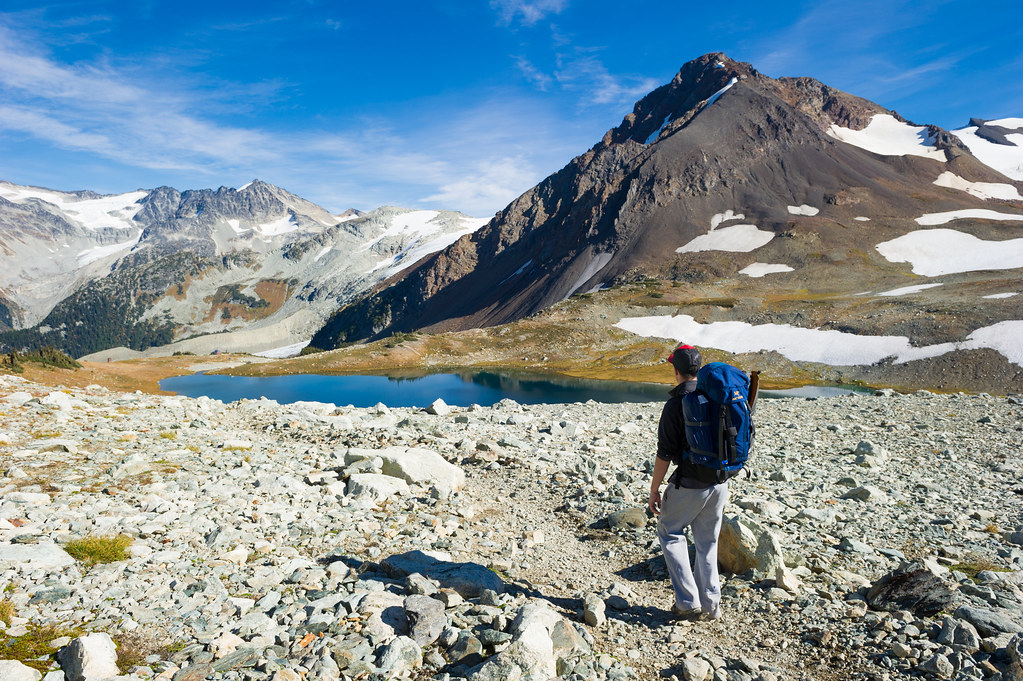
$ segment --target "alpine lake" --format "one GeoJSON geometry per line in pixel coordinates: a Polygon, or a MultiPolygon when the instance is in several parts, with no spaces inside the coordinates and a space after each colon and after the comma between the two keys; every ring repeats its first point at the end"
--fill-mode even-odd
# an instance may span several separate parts
{"type": "MultiPolygon", "coordinates": [[[[426,407],[439,398],[451,406],[492,405],[504,399],[510,399],[522,404],[551,404],[585,402],[589,400],[606,403],[645,402],[664,402],[671,386],[664,384],[570,378],[546,374],[512,373],[473,370],[453,373],[426,373],[415,375],[328,375],[300,374],[266,377],[250,377],[206,374],[202,373],[173,377],[160,381],[160,389],[195,398],[204,396],[225,402],[265,398],[281,403],[304,401],[331,403],[341,406],[368,407],[381,403],[391,407],[426,407]]],[[[806,386],[788,390],[774,391],[760,390],[760,396],[766,398],[796,397],[811,398],[849,394],[855,392],[849,388],[826,386],[806,386]]]]}

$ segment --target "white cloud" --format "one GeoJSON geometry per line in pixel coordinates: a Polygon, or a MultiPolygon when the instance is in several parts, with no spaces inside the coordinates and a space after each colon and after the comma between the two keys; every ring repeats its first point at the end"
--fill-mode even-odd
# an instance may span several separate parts
{"type": "Polygon", "coordinates": [[[604,64],[593,54],[595,50],[591,48],[576,48],[572,54],[558,56],[558,66],[555,72],[555,78],[565,89],[583,92],[584,103],[600,105],[611,104],[631,104],[662,84],[657,79],[632,75],[617,75],[610,73],[604,64]]]}
{"type": "MultiPolygon", "coordinates": [[[[254,176],[280,185],[337,211],[352,206],[368,209],[387,203],[423,208],[440,201],[443,207],[478,215],[490,215],[585,148],[592,139],[571,140],[556,132],[558,113],[542,104],[503,94],[465,106],[464,100],[431,102],[410,122],[378,118],[347,121],[341,129],[284,131],[236,126],[240,86],[230,83],[216,90],[182,81],[147,79],[149,71],[135,65],[119,69],[109,64],[62,64],[0,24],[0,128],[8,137],[34,138],[41,149],[73,150],[123,165],[131,178],[126,186],[177,184],[180,189],[248,181],[254,176]]],[[[122,191],[126,188],[90,186],[87,178],[73,178],[68,183],[104,191],[122,191]]]]}
{"type": "Polygon", "coordinates": [[[524,25],[532,25],[549,15],[561,13],[568,4],[568,0],[491,0],[490,6],[499,13],[499,22],[503,25],[511,24],[516,18],[521,16],[521,20],[524,25]]]}
{"type": "Polygon", "coordinates": [[[504,207],[534,183],[537,173],[526,159],[520,157],[486,160],[462,171],[451,181],[442,185],[438,192],[423,199],[423,203],[442,206],[458,206],[460,210],[476,216],[487,217],[495,212],[493,205],[504,207]]]}

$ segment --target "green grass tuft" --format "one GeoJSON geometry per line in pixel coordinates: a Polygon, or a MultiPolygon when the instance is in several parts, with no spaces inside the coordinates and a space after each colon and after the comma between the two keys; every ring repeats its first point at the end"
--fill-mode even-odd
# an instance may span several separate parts
{"type": "Polygon", "coordinates": [[[64,546],[65,551],[74,558],[82,563],[87,567],[102,563],[107,563],[125,560],[129,557],[127,549],[133,541],[131,537],[126,535],[116,536],[95,536],[71,541],[64,546]]]}
{"type": "Polygon", "coordinates": [[[55,639],[65,637],[76,638],[85,632],[74,628],[64,628],[54,624],[42,626],[29,623],[28,631],[25,635],[0,641],[0,659],[11,660],[16,660],[43,673],[47,672],[52,666],[57,651],[48,644],[55,639]]]}

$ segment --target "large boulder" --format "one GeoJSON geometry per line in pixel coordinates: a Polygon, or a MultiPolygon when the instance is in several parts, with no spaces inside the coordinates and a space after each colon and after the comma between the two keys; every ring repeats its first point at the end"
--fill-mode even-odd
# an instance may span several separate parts
{"type": "Polygon", "coordinates": [[[508,679],[520,679],[524,681],[549,681],[557,676],[554,646],[552,635],[558,622],[563,619],[545,603],[529,603],[520,610],[510,628],[513,638],[508,648],[490,658],[471,674],[471,678],[483,681],[504,681],[508,679]]]}
{"type": "Polygon", "coordinates": [[[384,559],[380,565],[393,577],[401,579],[413,573],[417,573],[436,581],[443,587],[453,589],[466,598],[477,598],[487,590],[498,592],[503,591],[503,583],[496,573],[481,565],[474,563],[453,563],[449,554],[437,551],[426,552],[417,550],[401,554],[395,554],[384,559]]]}
{"type": "Polygon", "coordinates": [[[377,502],[397,495],[404,496],[409,494],[410,490],[406,482],[398,478],[382,474],[366,473],[352,474],[348,479],[347,494],[350,499],[377,502]]]}
{"type": "Polygon", "coordinates": [[[465,481],[464,472],[458,467],[448,462],[434,451],[422,448],[389,447],[377,450],[351,448],[345,455],[345,464],[349,465],[363,459],[379,457],[383,462],[383,473],[404,480],[408,483],[425,487],[434,487],[445,496],[455,491],[461,490],[465,481]]]}
{"type": "Polygon", "coordinates": [[[748,518],[736,515],[724,519],[719,537],[718,548],[718,563],[725,572],[740,574],[752,569],[773,577],[780,568],[785,567],[779,539],[761,524],[748,518]]]}
{"type": "Polygon", "coordinates": [[[932,615],[944,611],[952,611],[961,601],[962,597],[957,591],[957,585],[945,578],[947,571],[929,561],[923,562],[904,562],[896,569],[877,580],[870,588],[867,595],[867,603],[875,609],[891,611],[909,610],[919,615],[932,615]]]}
{"type": "Polygon", "coordinates": [[[0,566],[8,564],[28,570],[56,571],[75,563],[75,559],[65,552],[60,546],[50,543],[26,544],[10,544],[2,543],[0,547],[0,566]]]}
{"type": "Polygon", "coordinates": [[[58,658],[67,681],[97,681],[118,675],[116,645],[107,633],[91,633],[75,639],[59,652],[58,658]]]}

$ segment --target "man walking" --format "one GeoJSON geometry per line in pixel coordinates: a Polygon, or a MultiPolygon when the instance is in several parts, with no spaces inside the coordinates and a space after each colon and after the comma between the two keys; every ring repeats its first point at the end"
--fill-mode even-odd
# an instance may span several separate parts
{"type": "Polygon", "coordinates": [[[668,358],[673,367],[676,384],[663,409],[659,424],[657,453],[650,490],[649,505],[652,512],[659,517],[657,532],[674,591],[673,614],[686,619],[720,619],[720,587],[717,563],[717,544],[722,522],[723,510],[728,497],[728,482],[718,483],[716,472],[687,460],[684,454],[688,449],[681,397],[696,390],[696,376],[703,360],[697,348],[681,343],[668,358]],[[695,554],[695,566],[690,566],[687,542],[684,533],[685,527],[691,527],[695,554]],[[677,463],[662,497],[660,487],[671,462],[677,463]]]}

